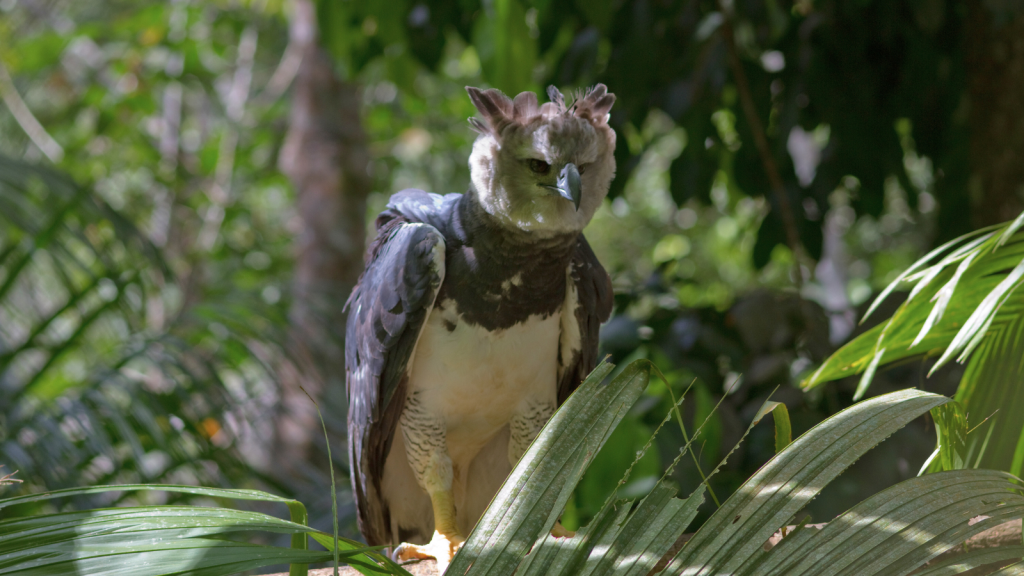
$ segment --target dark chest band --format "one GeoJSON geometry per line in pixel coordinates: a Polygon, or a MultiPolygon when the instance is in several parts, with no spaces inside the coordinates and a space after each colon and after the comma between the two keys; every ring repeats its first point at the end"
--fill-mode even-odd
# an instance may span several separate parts
{"type": "Polygon", "coordinates": [[[532,233],[502,228],[480,207],[471,194],[465,194],[447,222],[449,230],[442,231],[446,240],[446,267],[445,278],[437,297],[436,306],[441,307],[449,300],[454,301],[463,320],[490,330],[506,329],[533,315],[548,316],[558,311],[565,298],[566,272],[578,238],[578,232],[550,237],[539,237],[532,233]]]}

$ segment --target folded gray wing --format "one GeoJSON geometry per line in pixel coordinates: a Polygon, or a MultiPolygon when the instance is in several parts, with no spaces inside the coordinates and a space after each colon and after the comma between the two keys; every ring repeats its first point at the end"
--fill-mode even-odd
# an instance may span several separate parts
{"type": "Polygon", "coordinates": [[[609,319],[613,309],[613,291],[610,278],[581,233],[571,261],[568,305],[574,304],[575,323],[563,321],[560,339],[560,374],[558,390],[558,405],[562,404],[594,368],[598,362],[600,325],[609,319]]]}
{"type": "Polygon", "coordinates": [[[346,377],[349,405],[348,417],[350,469],[360,528],[370,545],[389,544],[390,514],[381,496],[381,477],[405,399],[407,368],[423,326],[432,309],[435,297],[444,276],[444,239],[440,232],[432,226],[398,217],[383,223],[371,248],[366,268],[348,303],[349,314],[346,329],[346,377]]]}

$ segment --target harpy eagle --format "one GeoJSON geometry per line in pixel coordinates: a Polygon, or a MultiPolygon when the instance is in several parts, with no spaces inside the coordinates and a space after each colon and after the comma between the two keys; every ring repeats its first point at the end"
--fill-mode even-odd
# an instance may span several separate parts
{"type": "Polygon", "coordinates": [[[376,221],[377,237],[368,249],[366,269],[348,301],[346,352],[350,468],[360,530],[369,545],[397,545],[396,555],[401,559],[435,557],[443,571],[511,470],[548,419],[597,363],[599,327],[612,311],[612,282],[581,233],[605,198],[615,171],[615,134],[607,122],[615,97],[600,83],[568,104],[554,86],[547,90],[551,101],[539,106],[534,92],[522,92],[512,100],[497,90],[466,89],[484,121],[469,119],[478,134],[470,155],[471,184],[467,193],[440,195],[407,189],[394,195],[376,221]]]}

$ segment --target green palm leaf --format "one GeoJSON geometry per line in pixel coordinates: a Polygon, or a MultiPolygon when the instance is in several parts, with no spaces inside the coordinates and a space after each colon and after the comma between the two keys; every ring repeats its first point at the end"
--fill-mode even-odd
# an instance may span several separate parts
{"type": "MultiPolygon", "coordinates": [[[[976,232],[944,245],[913,265],[881,294],[869,310],[868,315],[898,286],[912,286],[910,296],[889,319],[850,342],[834,354],[801,385],[808,389],[831,380],[863,373],[856,397],[865,393],[878,366],[917,356],[938,356],[931,372],[954,359],[967,365],[955,397],[975,424],[991,416],[985,432],[968,436],[966,452],[974,457],[970,465],[1006,470],[1018,475],[1024,474],[1024,422],[1017,415],[1024,413],[1024,288],[1024,217],[1024,213],[1015,221],[976,232]]],[[[949,469],[952,465],[948,458],[933,464],[932,469],[949,469]]]]}
{"type": "Polygon", "coordinates": [[[749,573],[807,576],[826,573],[858,575],[891,575],[906,574],[949,548],[953,542],[961,542],[978,533],[1024,513],[1024,498],[1019,481],[1003,472],[974,470],[933,474],[907,481],[876,494],[832,521],[823,530],[805,530],[807,537],[799,541],[787,539],[765,556],[770,560],[756,572],[749,573]],[[991,515],[988,519],[970,525],[964,520],[978,514],[991,515]]]}
{"type": "MultiPolygon", "coordinates": [[[[907,481],[881,492],[844,513],[820,530],[799,528],[768,552],[762,545],[839,474],[872,447],[915,418],[948,402],[945,397],[910,389],[867,400],[829,418],[788,445],[724,503],[671,560],[661,574],[806,575],[844,575],[893,576],[907,574],[986,528],[1024,515],[1024,487],[1019,479],[1001,471],[961,470],[928,475],[907,481]],[[980,515],[988,517],[972,524],[968,520],[980,515]]],[[[613,367],[603,363],[551,419],[496,496],[449,569],[458,574],[512,575],[635,576],[650,572],[694,518],[705,487],[681,501],[666,477],[638,504],[610,497],[596,517],[572,538],[554,539],[548,534],[584,469],[646,386],[651,365],[639,360],[604,384],[613,367]]],[[[71,572],[145,576],[184,573],[218,576],[279,562],[305,563],[330,560],[332,553],[252,545],[226,538],[244,531],[309,535],[331,550],[334,538],[303,525],[246,511],[172,506],[105,509],[0,521],[0,574],[71,572]]],[[[299,502],[253,491],[146,485],[86,488],[0,500],[0,508],[42,500],[115,490],[173,490],[214,497],[265,500],[289,504],[295,520],[305,517],[299,502]]],[[[365,574],[407,574],[400,567],[356,543],[340,539],[339,555],[365,574]]],[[[935,564],[936,574],[1019,557],[1017,547],[996,553],[968,555],[935,564]]],[[[767,402],[754,423],[773,407],[767,402]]]]}
{"type": "MultiPolygon", "coordinates": [[[[34,489],[54,489],[85,484],[167,480],[171,474],[209,484],[240,483],[257,476],[239,455],[227,425],[230,418],[240,430],[255,429],[270,418],[270,408],[255,401],[274,380],[268,361],[282,355],[283,330],[273,311],[255,310],[249,301],[237,294],[225,294],[183,306],[174,295],[182,292],[164,258],[145,234],[96,194],[57,171],[0,155],[0,461],[18,469],[34,489]],[[227,328],[227,334],[210,334],[211,322],[227,328]],[[158,309],[163,320],[155,325],[149,316],[158,309]],[[251,342],[260,342],[261,352],[254,350],[251,342]],[[214,441],[217,429],[226,432],[214,441]]],[[[105,497],[78,495],[72,502],[80,508],[112,503],[105,497]]]]}
{"type": "Polygon", "coordinates": [[[634,362],[607,386],[601,383],[614,367],[609,364],[598,366],[543,429],[506,481],[448,569],[453,573],[480,574],[500,574],[513,572],[541,534],[549,531],[556,521],[589,462],[597,453],[615,427],[646,387],[649,376],[649,366],[634,362]]]}
{"type": "MultiPolygon", "coordinates": [[[[161,506],[127,507],[33,516],[0,521],[0,574],[45,574],[68,573],[151,576],[184,573],[217,576],[283,563],[302,565],[333,560],[334,537],[308,528],[306,508],[298,501],[258,491],[171,485],[117,485],[68,489],[1,499],[0,509],[28,503],[92,494],[116,492],[159,491],[227,499],[282,503],[288,506],[293,520],[287,521],[260,513],[230,509],[187,506],[161,506]],[[245,532],[258,532],[293,535],[292,549],[227,540],[226,536],[245,532]],[[307,551],[306,536],[312,536],[329,551],[307,551]]],[[[339,538],[338,556],[365,574],[395,574],[409,576],[406,572],[368,548],[354,541],[339,538]]]]}
{"type": "Polygon", "coordinates": [[[856,405],[825,421],[797,439],[748,480],[705,524],[682,550],[670,566],[669,571],[685,568],[692,574],[736,573],[759,574],[768,558],[761,547],[775,531],[788,524],[794,516],[832,480],[870,448],[926,411],[947,401],[941,396],[911,391],[902,391],[877,398],[856,405]]]}
{"type": "MultiPolygon", "coordinates": [[[[1024,488],[1016,477],[1001,472],[965,470],[930,475],[899,484],[872,497],[832,521],[824,530],[798,529],[768,553],[762,545],[838,475],[872,447],[915,418],[950,401],[945,397],[908,389],[862,402],[823,422],[787,446],[727,500],[675,556],[662,574],[806,575],[837,574],[889,576],[907,574],[975,534],[1008,519],[1024,516],[1024,488]],[[971,525],[968,521],[979,514],[989,518],[971,525]]],[[[565,502],[559,498],[578,478],[600,443],[580,435],[590,431],[595,439],[605,438],[621,413],[639,393],[650,369],[637,361],[606,385],[600,383],[611,369],[603,365],[556,414],[493,501],[488,511],[452,564],[454,573],[502,575],[635,575],[648,573],[689,525],[703,499],[703,487],[685,500],[679,500],[664,478],[640,504],[610,498],[594,519],[571,539],[555,539],[547,533],[565,502]]],[[[990,556],[962,559],[958,565],[981,566],[990,556]]]]}
{"type": "Polygon", "coordinates": [[[934,563],[927,568],[917,573],[917,576],[950,576],[963,573],[975,566],[990,564],[1024,558],[1024,546],[1006,546],[997,548],[972,551],[943,560],[934,563]]]}

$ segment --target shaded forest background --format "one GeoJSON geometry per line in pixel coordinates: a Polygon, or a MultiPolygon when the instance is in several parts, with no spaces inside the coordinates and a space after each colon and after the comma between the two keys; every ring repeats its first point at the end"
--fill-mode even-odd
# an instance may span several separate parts
{"type": "MultiPolygon", "coordinates": [[[[868,301],[902,270],[936,245],[978,227],[1015,218],[1024,206],[1024,8],[1009,0],[522,1],[518,0],[159,2],[0,0],[0,381],[0,464],[20,471],[23,491],[138,481],[266,488],[307,501],[316,527],[330,525],[328,462],[313,407],[299,386],[320,399],[340,476],[346,475],[342,305],[360,271],[370,223],[392,192],[411,186],[444,193],[466,190],[473,110],[463,86],[494,86],[511,94],[555,84],[566,91],[603,81],[618,98],[611,121],[618,134],[618,172],[611,195],[585,234],[615,281],[616,313],[602,331],[602,347],[617,363],[648,356],[666,373],[669,386],[655,384],[614,435],[579,487],[564,520],[569,525],[590,519],[681,389],[694,382],[684,419],[701,421],[722,401],[699,445],[703,469],[715,467],[769,394],[789,405],[796,434],[851,404],[856,381],[842,381],[805,393],[794,385],[863,327],[856,325],[868,301]]],[[[807,511],[821,522],[885,486],[915,475],[935,443],[928,422],[904,429],[839,479],[807,511]]],[[[760,425],[711,485],[722,499],[775,453],[771,427],[760,425]]],[[[951,394],[960,376],[956,365],[925,380],[925,366],[912,362],[880,373],[871,395],[910,386],[951,394]]],[[[677,452],[682,433],[668,430],[634,470],[622,496],[644,494],[677,452]]],[[[684,492],[701,481],[692,461],[673,472],[684,492]]],[[[349,490],[339,487],[343,529],[355,533],[349,490]]],[[[72,506],[113,503],[82,499],[72,506]]]]}

